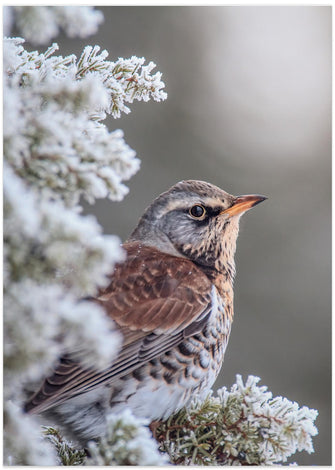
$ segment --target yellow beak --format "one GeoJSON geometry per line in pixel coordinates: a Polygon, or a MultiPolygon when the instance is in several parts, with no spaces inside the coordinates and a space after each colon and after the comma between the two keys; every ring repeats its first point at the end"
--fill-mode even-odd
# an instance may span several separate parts
{"type": "Polygon", "coordinates": [[[230,215],[231,216],[239,215],[245,212],[261,202],[267,199],[267,197],[260,195],[243,195],[237,197],[231,206],[223,211],[221,212],[230,215]]]}

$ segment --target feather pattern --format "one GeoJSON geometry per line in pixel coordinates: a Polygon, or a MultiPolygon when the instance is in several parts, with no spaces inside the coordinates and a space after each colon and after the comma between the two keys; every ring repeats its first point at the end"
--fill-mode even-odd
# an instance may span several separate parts
{"type": "Polygon", "coordinates": [[[166,254],[137,242],[131,242],[124,245],[128,255],[125,263],[118,265],[113,274],[110,285],[99,293],[98,297],[92,301],[97,302],[105,308],[107,314],[114,320],[124,337],[123,347],[116,361],[107,369],[101,372],[83,368],[68,355],[62,358],[51,376],[46,379],[39,390],[26,405],[26,411],[34,413],[42,412],[71,398],[84,393],[106,382],[111,383],[121,376],[127,375],[142,364],[158,357],[179,344],[186,338],[197,333],[203,328],[204,320],[210,312],[211,298],[211,283],[205,274],[191,261],[166,254]]]}

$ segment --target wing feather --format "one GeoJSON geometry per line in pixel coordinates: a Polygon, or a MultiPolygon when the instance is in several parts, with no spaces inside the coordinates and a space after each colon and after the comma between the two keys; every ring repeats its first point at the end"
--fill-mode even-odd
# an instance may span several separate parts
{"type": "Polygon", "coordinates": [[[201,331],[210,313],[211,297],[210,299],[211,283],[204,273],[191,261],[166,254],[155,249],[135,242],[124,244],[128,256],[125,262],[117,266],[106,289],[100,291],[96,299],[91,299],[104,307],[108,316],[112,318],[123,335],[124,340],[123,347],[118,357],[110,367],[103,371],[82,368],[79,363],[72,360],[70,354],[63,357],[50,377],[46,378],[39,390],[26,405],[25,410],[32,413],[39,413],[104,384],[111,383],[117,378],[130,373],[143,364],[158,357],[177,345],[186,337],[201,331]]]}

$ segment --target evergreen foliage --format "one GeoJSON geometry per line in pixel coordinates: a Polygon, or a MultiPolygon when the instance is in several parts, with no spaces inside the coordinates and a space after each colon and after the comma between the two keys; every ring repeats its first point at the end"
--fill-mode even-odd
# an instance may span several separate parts
{"type": "MultiPolygon", "coordinates": [[[[4,94],[4,333],[5,463],[28,465],[53,464],[55,456],[36,431],[38,427],[37,418],[23,415],[21,409],[26,389],[33,390],[65,350],[70,350],[85,367],[106,368],[118,352],[122,339],[101,307],[81,299],[97,292],[97,287],[106,285],[115,263],[125,259],[118,237],[105,235],[94,217],[82,215],[81,199],[94,203],[97,198],[108,198],[114,201],[122,200],[128,190],[124,183],[138,171],[140,162],[135,153],[126,143],[121,130],[110,131],[103,122],[107,114],[117,117],[131,110],[125,105],[136,100],[164,100],[166,95],[160,73],[153,74],[154,63],[145,64],[145,58],[119,59],[113,62],[107,60],[107,53],[96,46],[86,46],[78,60],[75,55],[64,57],[55,55],[57,44],[50,45],[44,53],[26,50],[24,38],[5,38],[3,76],[4,94]],[[26,430],[31,426],[29,452],[26,439],[16,438],[23,422],[26,430]]],[[[103,15],[90,7],[5,7],[4,12],[4,30],[9,35],[14,26],[33,42],[46,44],[58,31],[59,27],[83,37],[94,32],[103,15]]]]}
{"type": "Polygon", "coordinates": [[[306,407],[299,408],[298,404],[281,397],[273,398],[271,392],[267,391],[267,387],[257,385],[259,378],[249,376],[245,384],[239,374],[230,391],[225,388],[220,389],[217,393],[217,397],[209,396],[203,403],[195,402],[188,410],[184,409],[157,427],[155,432],[161,450],[167,452],[173,464],[194,465],[266,465],[283,463],[292,455],[299,451],[313,452],[312,437],[317,434],[317,430],[313,423],[317,416],[317,412],[306,407]]]}

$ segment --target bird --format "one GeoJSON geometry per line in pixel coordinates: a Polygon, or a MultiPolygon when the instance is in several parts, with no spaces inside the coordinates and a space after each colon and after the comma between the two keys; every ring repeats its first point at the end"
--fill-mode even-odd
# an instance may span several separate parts
{"type": "Polygon", "coordinates": [[[100,371],[82,366],[68,351],[60,358],[52,373],[46,377],[38,390],[29,398],[24,407],[26,413],[44,415],[61,426],[71,438],[82,444],[105,435],[107,415],[130,408],[134,415],[155,422],[166,419],[174,413],[190,404],[196,396],[201,401],[207,396],[221,370],[233,320],[233,285],[235,274],[235,253],[241,215],[267,198],[257,194],[234,196],[212,184],[196,180],[183,180],[158,196],[145,211],[128,239],[122,246],[126,253],[126,260],[116,265],[107,287],[101,288],[91,301],[101,305],[123,336],[123,344],[118,356],[108,368],[100,371]]]}

